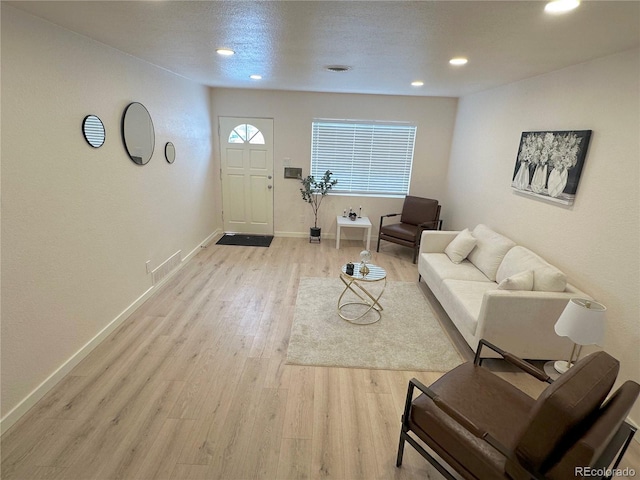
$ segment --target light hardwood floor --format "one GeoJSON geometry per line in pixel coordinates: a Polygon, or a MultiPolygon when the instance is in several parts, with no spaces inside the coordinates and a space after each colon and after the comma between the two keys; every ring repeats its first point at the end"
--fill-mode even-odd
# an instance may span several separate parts
{"type": "MultiPolygon", "coordinates": [[[[344,240],[339,251],[332,240],[310,245],[306,239],[275,238],[270,248],[258,248],[209,245],[99,346],[2,437],[1,477],[6,480],[65,479],[75,480],[94,479],[409,479],[442,478],[408,445],[402,469],[394,466],[407,381],[414,376],[429,385],[440,373],[329,368],[286,365],[285,360],[299,279],[304,276],[335,277],[341,264],[360,258],[361,242],[344,240]]],[[[389,281],[417,281],[417,270],[407,249],[386,243],[373,261],[387,269],[389,281]]],[[[535,380],[497,365],[500,374],[535,396],[542,387],[535,380]]],[[[639,446],[635,441],[624,462],[640,473],[639,446]]],[[[442,318],[444,313],[424,286],[436,314],[442,318]]],[[[444,317],[445,329],[451,328],[444,317]]]]}

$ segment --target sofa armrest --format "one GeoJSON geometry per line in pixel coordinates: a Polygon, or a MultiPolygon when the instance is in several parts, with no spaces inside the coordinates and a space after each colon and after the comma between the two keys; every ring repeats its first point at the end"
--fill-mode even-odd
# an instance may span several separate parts
{"type": "Polygon", "coordinates": [[[448,244],[458,235],[459,231],[448,231],[424,230],[422,233],[419,253],[443,253],[448,244]]]}
{"type": "Polygon", "coordinates": [[[489,342],[507,347],[509,352],[521,358],[546,360],[567,358],[573,343],[567,338],[558,336],[555,332],[554,326],[569,300],[577,296],[588,298],[585,294],[572,287],[564,292],[552,292],[493,290],[485,292],[474,338],[486,338],[489,342]]]}

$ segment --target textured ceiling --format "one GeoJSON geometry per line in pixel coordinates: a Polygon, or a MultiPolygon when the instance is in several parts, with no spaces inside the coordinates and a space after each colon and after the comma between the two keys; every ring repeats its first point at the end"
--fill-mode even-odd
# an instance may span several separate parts
{"type": "Polygon", "coordinates": [[[534,76],[635,47],[640,44],[640,1],[584,1],[577,10],[561,16],[544,14],[544,2],[516,1],[424,1],[420,2],[310,1],[43,1],[3,2],[205,85],[224,87],[409,95],[459,96],[534,76]],[[454,56],[467,56],[470,62],[464,67],[452,67],[447,61],[454,56]],[[335,64],[352,66],[346,73],[328,73],[323,67],[335,64]],[[214,53],[219,46],[236,50],[236,55],[224,59],[214,53]],[[424,87],[411,87],[413,80],[423,80],[424,87]],[[260,82],[249,79],[250,74],[262,74],[260,82]]]}

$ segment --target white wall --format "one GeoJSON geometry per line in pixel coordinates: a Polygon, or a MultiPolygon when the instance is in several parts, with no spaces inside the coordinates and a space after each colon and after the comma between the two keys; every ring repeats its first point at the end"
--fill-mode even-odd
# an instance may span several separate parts
{"type": "MultiPolygon", "coordinates": [[[[570,281],[607,306],[607,331],[604,349],[621,361],[620,379],[640,380],[640,195],[640,141],[640,51],[635,49],[460,99],[448,176],[446,203],[453,221],[449,226],[458,229],[484,222],[535,251],[568,274],[570,281]],[[574,205],[565,207],[516,194],[510,188],[521,132],[540,130],[578,130],[593,129],[592,136],[574,205]]],[[[636,404],[631,417],[640,424],[640,404],[636,404]]]]}
{"type": "MultiPolygon", "coordinates": [[[[261,117],[274,118],[274,167],[275,171],[274,196],[274,227],[276,235],[289,236],[308,235],[308,227],[313,225],[313,216],[310,206],[302,201],[299,190],[300,184],[296,179],[284,179],[284,158],[290,158],[290,166],[302,168],[303,176],[309,175],[311,144],[311,123],[314,118],[408,121],[418,125],[410,194],[443,200],[446,190],[445,179],[457,103],[456,98],[414,97],[346,94],[313,93],[224,89],[214,89],[212,95],[212,109],[217,121],[218,116],[261,117]]],[[[328,195],[324,200],[319,213],[319,222],[323,235],[335,236],[336,230],[335,216],[350,206],[355,209],[362,205],[364,215],[369,216],[377,233],[380,215],[401,211],[403,199],[398,199],[328,195]]],[[[443,205],[442,215],[446,225],[449,215],[447,206],[443,205]]],[[[351,235],[361,239],[362,231],[354,230],[351,235]]],[[[220,153],[217,147],[214,152],[218,162],[220,153]]],[[[343,236],[348,236],[350,232],[344,231],[343,236]]]]}
{"type": "Polygon", "coordinates": [[[152,287],[151,276],[146,273],[145,262],[150,259],[152,269],[180,249],[186,257],[216,230],[217,206],[213,194],[219,184],[218,169],[213,165],[209,89],[193,83],[93,41],[30,16],[2,4],[2,304],[2,404],[3,428],[22,412],[78,357],[71,358],[114,320],[123,320],[123,313],[152,287]],[[156,142],[153,157],[147,166],[138,166],[128,158],[121,139],[121,115],[131,101],[139,101],[147,107],[154,121],[156,142]],[[85,143],[80,127],[86,114],[99,115],[106,127],[106,144],[97,150],[85,143]],[[174,142],[178,156],[172,166],[163,159],[165,142],[174,142]],[[54,374],[50,381],[28,397],[44,381],[54,374]]]}

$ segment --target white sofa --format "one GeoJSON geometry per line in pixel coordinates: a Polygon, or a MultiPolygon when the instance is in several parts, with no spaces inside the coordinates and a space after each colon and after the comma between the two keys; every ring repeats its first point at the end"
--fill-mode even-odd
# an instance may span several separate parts
{"type": "Polygon", "coordinates": [[[465,230],[458,238],[458,231],[424,231],[421,238],[418,264],[419,278],[426,283],[472,350],[476,351],[479,340],[483,338],[522,358],[547,360],[568,358],[572,345],[570,340],[555,333],[554,325],[571,297],[591,298],[565,281],[567,276],[534,253],[481,224],[472,231],[465,230]],[[473,241],[475,243],[467,257],[464,252],[473,241]],[[458,252],[462,239],[470,242],[458,252]],[[463,257],[460,263],[454,263],[449,256],[457,260],[463,257]],[[450,243],[457,238],[456,243],[450,243]]]}

